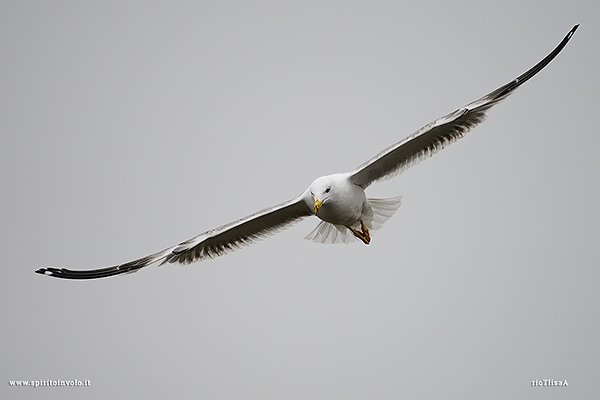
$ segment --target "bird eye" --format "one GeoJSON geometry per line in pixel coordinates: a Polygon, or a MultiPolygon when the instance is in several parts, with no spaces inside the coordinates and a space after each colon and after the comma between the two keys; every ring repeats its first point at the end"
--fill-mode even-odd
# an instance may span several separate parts
{"type": "Polygon", "coordinates": [[[331,187],[327,187],[325,191],[325,193],[329,193],[331,189],[331,187]]]}

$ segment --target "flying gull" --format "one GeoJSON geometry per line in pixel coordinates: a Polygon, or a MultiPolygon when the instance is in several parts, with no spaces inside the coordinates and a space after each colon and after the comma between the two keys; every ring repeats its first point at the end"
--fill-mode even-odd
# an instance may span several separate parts
{"type": "Polygon", "coordinates": [[[520,86],[539,72],[556,57],[569,41],[579,25],[575,25],[556,48],[541,61],[522,75],[479,99],[426,125],[401,141],[385,149],[353,171],[319,177],[297,198],[263,210],[236,221],[208,231],[179,244],[139,259],[110,267],[88,270],[74,270],[50,267],[38,269],[34,272],[59,278],[80,280],[100,278],[134,272],[156,262],[186,264],[217,257],[275,233],[297,221],[313,215],[321,220],[314,230],[304,238],[320,243],[335,243],[359,240],[366,244],[370,243],[372,231],[379,229],[400,207],[401,197],[385,199],[366,198],[365,190],[373,183],[391,178],[431,156],[462,137],[473,128],[485,120],[487,111],[510,95],[520,86]]]}

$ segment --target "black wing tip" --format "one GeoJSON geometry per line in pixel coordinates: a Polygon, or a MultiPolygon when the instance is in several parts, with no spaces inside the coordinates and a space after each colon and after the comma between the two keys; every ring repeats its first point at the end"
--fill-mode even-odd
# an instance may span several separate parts
{"type": "Polygon", "coordinates": [[[45,268],[40,268],[35,271],[35,273],[47,276],[66,279],[79,279],[73,276],[72,272],[77,272],[62,268],[48,267],[45,268]]]}
{"type": "Polygon", "coordinates": [[[566,36],[565,38],[566,40],[570,40],[570,39],[575,32],[578,28],[580,25],[581,24],[577,24],[573,26],[573,27],[566,36]]]}
{"type": "Polygon", "coordinates": [[[35,273],[36,273],[44,275],[52,275],[52,271],[50,269],[52,268],[40,268],[35,271],[35,273]]]}
{"type": "Polygon", "coordinates": [[[81,280],[85,280],[103,278],[128,273],[136,272],[138,270],[133,268],[125,269],[118,267],[112,267],[95,270],[73,270],[62,268],[47,267],[45,268],[40,268],[34,272],[36,273],[62,279],[81,280]]]}
{"type": "Polygon", "coordinates": [[[543,59],[524,73],[512,81],[483,97],[496,102],[502,101],[505,98],[512,92],[537,74],[549,64],[563,49],[568,43],[580,24],[576,24],[556,47],[543,59]]]}
{"type": "Polygon", "coordinates": [[[85,271],[74,271],[62,268],[48,267],[44,268],[40,268],[35,271],[35,273],[48,276],[65,279],[85,279],[83,274],[81,274],[85,271]]]}
{"type": "Polygon", "coordinates": [[[575,24],[566,36],[566,39],[569,40],[571,40],[570,39],[578,28],[579,28],[580,24],[575,24]]]}

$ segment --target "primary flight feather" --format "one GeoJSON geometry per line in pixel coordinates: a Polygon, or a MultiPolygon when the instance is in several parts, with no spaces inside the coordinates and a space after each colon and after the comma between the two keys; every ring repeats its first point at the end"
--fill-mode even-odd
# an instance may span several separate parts
{"type": "Polygon", "coordinates": [[[182,243],[133,261],[105,268],[88,270],[74,270],[50,267],[37,269],[36,273],[67,279],[94,279],[135,272],[153,263],[174,263],[187,264],[209,258],[214,258],[270,235],[308,216],[315,215],[321,220],[317,227],[305,238],[321,243],[349,242],[357,239],[368,245],[371,239],[370,232],[379,229],[400,207],[400,197],[385,199],[366,198],[365,189],[373,183],[393,177],[461,138],[469,131],[485,120],[487,111],[513,93],[517,88],[535,75],[554,59],[567,44],[579,25],[575,25],[554,50],[532,68],[517,78],[475,101],[426,125],[411,135],[384,150],[352,172],[335,174],[317,178],[299,197],[273,207],[268,208],[236,221],[205,232],[182,243]]]}

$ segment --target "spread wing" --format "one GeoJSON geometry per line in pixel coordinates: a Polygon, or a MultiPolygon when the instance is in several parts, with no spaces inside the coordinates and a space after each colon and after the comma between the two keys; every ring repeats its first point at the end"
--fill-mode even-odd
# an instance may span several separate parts
{"type": "Polygon", "coordinates": [[[37,273],[65,279],[74,279],[78,280],[102,278],[122,274],[136,272],[140,269],[158,262],[187,264],[209,258],[214,258],[271,235],[305,217],[312,215],[312,211],[306,204],[302,196],[293,200],[262,210],[247,217],[220,227],[210,230],[179,244],[139,259],[125,263],[105,268],[88,270],[73,270],[62,268],[47,267],[36,270],[37,273]]]}
{"type": "Polygon", "coordinates": [[[433,155],[448,145],[463,137],[466,133],[485,120],[487,111],[510,95],[521,85],[534,76],[553,60],[567,44],[579,25],[575,25],[556,48],[541,61],[522,75],[479,99],[457,110],[426,125],[401,141],[387,148],[349,174],[351,181],[364,189],[374,182],[389,179],[433,155]]]}

